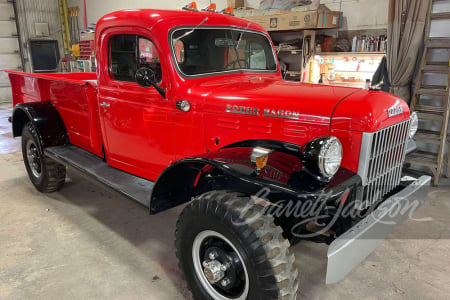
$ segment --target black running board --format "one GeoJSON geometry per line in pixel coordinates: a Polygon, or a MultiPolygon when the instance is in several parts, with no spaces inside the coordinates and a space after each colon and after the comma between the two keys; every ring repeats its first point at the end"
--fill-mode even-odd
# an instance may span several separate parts
{"type": "Polygon", "coordinates": [[[149,208],[151,194],[154,184],[154,182],[130,174],[111,167],[101,158],[87,151],[72,145],[65,146],[61,146],[49,147],[44,150],[45,155],[58,162],[74,169],[86,175],[90,178],[133,200],[149,208]]]}

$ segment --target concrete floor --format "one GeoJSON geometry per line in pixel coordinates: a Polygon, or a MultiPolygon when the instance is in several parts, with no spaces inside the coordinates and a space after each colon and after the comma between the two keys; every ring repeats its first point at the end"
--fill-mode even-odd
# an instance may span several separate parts
{"type": "MultiPolygon", "coordinates": [[[[22,160],[18,140],[11,139],[10,124],[5,120],[11,111],[6,105],[0,105],[0,286],[0,299],[190,299],[175,258],[173,242],[175,221],[182,208],[176,208],[151,217],[138,205],[89,182],[69,171],[66,185],[57,193],[43,195],[34,189],[27,176],[22,160]]],[[[448,179],[438,188],[432,188],[427,202],[413,216],[419,218],[431,217],[433,221],[421,222],[409,220],[398,228],[358,267],[340,283],[326,286],[324,282],[326,267],[326,246],[307,242],[301,243],[293,247],[300,275],[299,299],[450,299],[450,187],[448,179]]]]}

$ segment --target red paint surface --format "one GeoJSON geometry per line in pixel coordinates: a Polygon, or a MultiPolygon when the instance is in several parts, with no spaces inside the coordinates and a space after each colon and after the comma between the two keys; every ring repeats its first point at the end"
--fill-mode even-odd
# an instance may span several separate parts
{"type": "MultiPolygon", "coordinates": [[[[178,73],[172,58],[169,40],[169,30],[179,26],[196,26],[208,17],[202,26],[231,26],[246,28],[249,21],[229,16],[210,12],[145,10],[127,10],[113,13],[105,16],[97,23],[96,36],[97,73],[33,74],[10,71],[14,103],[50,100],[60,112],[68,130],[71,143],[99,155],[103,144],[108,163],[112,166],[151,180],[156,180],[159,174],[172,162],[182,158],[216,150],[229,144],[246,139],[268,139],[292,142],[300,145],[316,137],[333,135],[339,138],[343,146],[343,167],[356,172],[358,165],[362,131],[375,131],[409,118],[408,106],[399,98],[385,93],[364,91],[350,88],[336,87],[282,81],[279,69],[276,73],[239,72],[203,77],[185,78],[178,73]],[[143,88],[132,82],[115,81],[109,76],[108,57],[108,39],[115,34],[138,34],[153,41],[161,63],[163,77],[160,86],[166,90],[166,100],[153,88],[143,88]],[[263,115],[265,109],[278,113],[295,112],[298,116],[297,120],[263,115]],[[192,106],[189,112],[183,112],[174,107],[178,100],[188,100],[192,106]],[[395,105],[402,105],[403,113],[388,119],[387,109],[395,105]],[[226,112],[228,106],[235,107],[251,114],[226,112]],[[98,107],[101,102],[109,103],[109,107],[98,107]]],[[[265,32],[258,24],[251,23],[247,29],[265,32]]]]}

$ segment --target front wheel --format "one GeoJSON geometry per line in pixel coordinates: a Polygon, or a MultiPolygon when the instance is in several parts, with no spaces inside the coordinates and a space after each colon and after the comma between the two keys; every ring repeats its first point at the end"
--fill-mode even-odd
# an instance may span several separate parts
{"type": "Polygon", "coordinates": [[[253,299],[295,299],[298,286],[297,281],[298,272],[294,264],[295,259],[289,250],[289,242],[283,238],[281,228],[275,225],[272,217],[264,214],[263,207],[256,204],[248,198],[233,192],[219,191],[212,191],[198,197],[183,210],[177,223],[175,244],[180,267],[184,274],[189,288],[193,295],[194,299],[234,300],[253,299]]]}
{"type": "Polygon", "coordinates": [[[34,186],[41,192],[53,192],[61,188],[65,181],[66,171],[65,166],[44,156],[42,143],[36,129],[31,122],[24,125],[22,132],[22,153],[25,166],[30,179],[34,186]]]}

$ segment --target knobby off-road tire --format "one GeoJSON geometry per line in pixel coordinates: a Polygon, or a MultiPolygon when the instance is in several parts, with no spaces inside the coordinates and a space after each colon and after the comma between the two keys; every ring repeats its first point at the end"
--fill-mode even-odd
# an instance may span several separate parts
{"type": "Polygon", "coordinates": [[[54,161],[44,155],[41,141],[34,126],[30,122],[24,125],[22,132],[22,153],[25,166],[30,179],[34,186],[41,192],[48,193],[56,191],[62,187],[65,181],[66,174],[66,170],[65,166],[54,161]]]}
{"type": "Polygon", "coordinates": [[[274,224],[273,217],[264,214],[262,206],[255,204],[253,200],[234,192],[220,191],[212,191],[199,196],[184,208],[178,219],[175,236],[176,253],[180,266],[194,299],[249,299],[253,300],[262,299],[296,299],[298,272],[294,264],[295,258],[289,251],[290,243],[282,237],[282,229],[274,224]]]}

